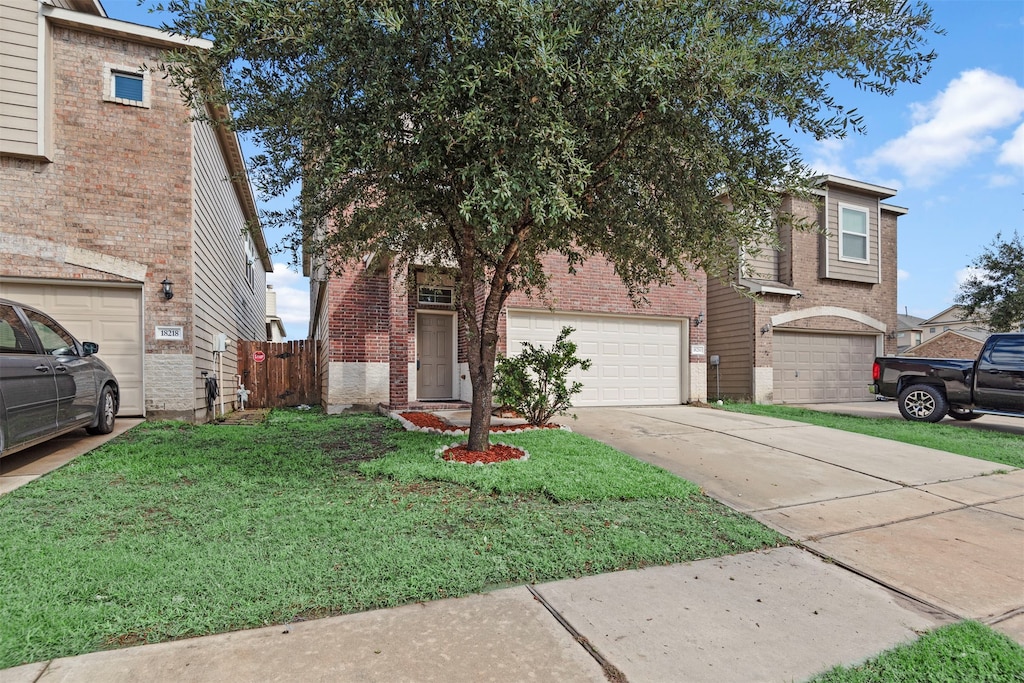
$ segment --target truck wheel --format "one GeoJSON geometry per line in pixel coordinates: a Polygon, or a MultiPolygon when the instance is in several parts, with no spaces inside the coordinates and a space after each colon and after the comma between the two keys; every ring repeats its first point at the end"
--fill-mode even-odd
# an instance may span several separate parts
{"type": "Polygon", "coordinates": [[[948,414],[950,417],[960,421],[971,421],[980,418],[981,415],[969,410],[965,410],[951,406],[948,410],[948,414]]]}
{"type": "Polygon", "coordinates": [[[948,412],[948,402],[940,390],[933,386],[929,385],[918,384],[909,386],[900,393],[898,400],[899,411],[906,420],[932,423],[939,422],[948,412]]]}
{"type": "Polygon", "coordinates": [[[98,415],[97,424],[92,427],[87,427],[87,432],[94,435],[101,434],[108,434],[113,431],[115,419],[115,403],[112,389],[106,385],[101,392],[98,408],[98,415]]]}

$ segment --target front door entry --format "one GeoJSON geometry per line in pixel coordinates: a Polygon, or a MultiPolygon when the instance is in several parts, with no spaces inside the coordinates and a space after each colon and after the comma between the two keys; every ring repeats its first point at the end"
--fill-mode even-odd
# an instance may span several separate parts
{"type": "Polygon", "coordinates": [[[423,400],[452,398],[453,315],[419,314],[417,320],[417,397],[423,400]]]}

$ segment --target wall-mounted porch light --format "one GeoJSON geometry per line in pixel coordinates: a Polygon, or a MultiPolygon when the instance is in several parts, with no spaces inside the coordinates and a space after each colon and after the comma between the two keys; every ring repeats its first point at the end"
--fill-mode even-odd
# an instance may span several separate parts
{"type": "Polygon", "coordinates": [[[169,280],[165,278],[161,283],[162,287],[162,292],[165,299],[168,300],[172,299],[174,295],[173,290],[173,283],[169,280]]]}
{"type": "Polygon", "coordinates": [[[696,327],[701,325],[704,319],[704,313],[700,311],[694,320],[694,326],[696,327]]]}
{"type": "Polygon", "coordinates": [[[771,330],[771,326],[770,323],[767,323],[760,328],[760,332],[762,335],[766,334],[771,330]]]}

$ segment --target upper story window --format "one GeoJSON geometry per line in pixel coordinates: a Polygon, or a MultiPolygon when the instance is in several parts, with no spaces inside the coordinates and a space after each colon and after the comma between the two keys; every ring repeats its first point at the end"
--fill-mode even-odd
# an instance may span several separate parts
{"type": "Polygon", "coordinates": [[[453,301],[453,288],[449,287],[438,287],[420,286],[418,289],[418,304],[452,305],[453,301]]]}
{"type": "Polygon", "coordinates": [[[247,234],[244,238],[244,247],[246,263],[246,279],[251,290],[255,291],[255,284],[256,280],[255,271],[255,265],[256,257],[255,248],[250,237],[247,234]]]}
{"type": "Polygon", "coordinates": [[[868,212],[860,208],[839,204],[839,259],[867,263],[869,259],[868,218],[868,212]]]}
{"type": "Polygon", "coordinates": [[[125,105],[146,108],[150,108],[150,80],[148,72],[140,70],[136,67],[106,64],[104,75],[104,89],[103,100],[125,105]]]}

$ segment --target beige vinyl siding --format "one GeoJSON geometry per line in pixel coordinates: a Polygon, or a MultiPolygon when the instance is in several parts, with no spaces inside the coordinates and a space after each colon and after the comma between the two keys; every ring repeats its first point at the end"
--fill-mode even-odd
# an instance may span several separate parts
{"type": "Polygon", "coordinates": [[[777,281],[779,273],[778,264],[778,251],[767,245],[756,245],[758,247],[743,251],[743,258],[744,268],[743,277],[761,280],[777,281]]]}
{"type": "Polygon", "coordinates": [[[227,334],[227,346],[223,358],[224,374],[219,385],[227,407],[236,398],[237,340],[262,340],[266,339],[265,322],[266,273],[258,255],[253,259],[254,281],[251,285],[246,271],[245,218],[237,194],[229,179],[229,172],[214,130],[204,122],[194,122],[192,126],[193,140],[193,194],[194,310],[195,394],[197,411],[204,406],[204,395],[199,372],[215,370],[216,359],[213,350],[217,334],[227,334]]]}
{"type": "Polygon", "coordinates": [[[0,0],[0,153],[31,156],[39,154],[39,129],[41,114],[39,96],[39,76],[41,57],[38,53],[39,37],[39,20],[37,12],[37,0],[0,0]]]}
{"type": "Polygon", "coordinates": [[[709,401],[721,397],[749,398],[753,392],[752,378],[754,313],[753,302],[717,280],[709,278],[707,286],[707,362],[707,389],[709,401]],[[711,355],[718,355],[721,363],[717,369],[710,364],[711,355]]]}
{"type": "Polygon", "coordinates": [[[825,207],[827,234],[821,237],[822,252],[825,257],[821,262],[822,271],[821,276],[834,279],[873,283],[880,283],[879,236],[879,209],[877,199],[856,194],[836,188],[828,188],[825,207]],[[840,225],[840,204],[849,206],[866,211],[868,223],[867,227],[868,263],[861,263],[839,259],[840,225]]]}

